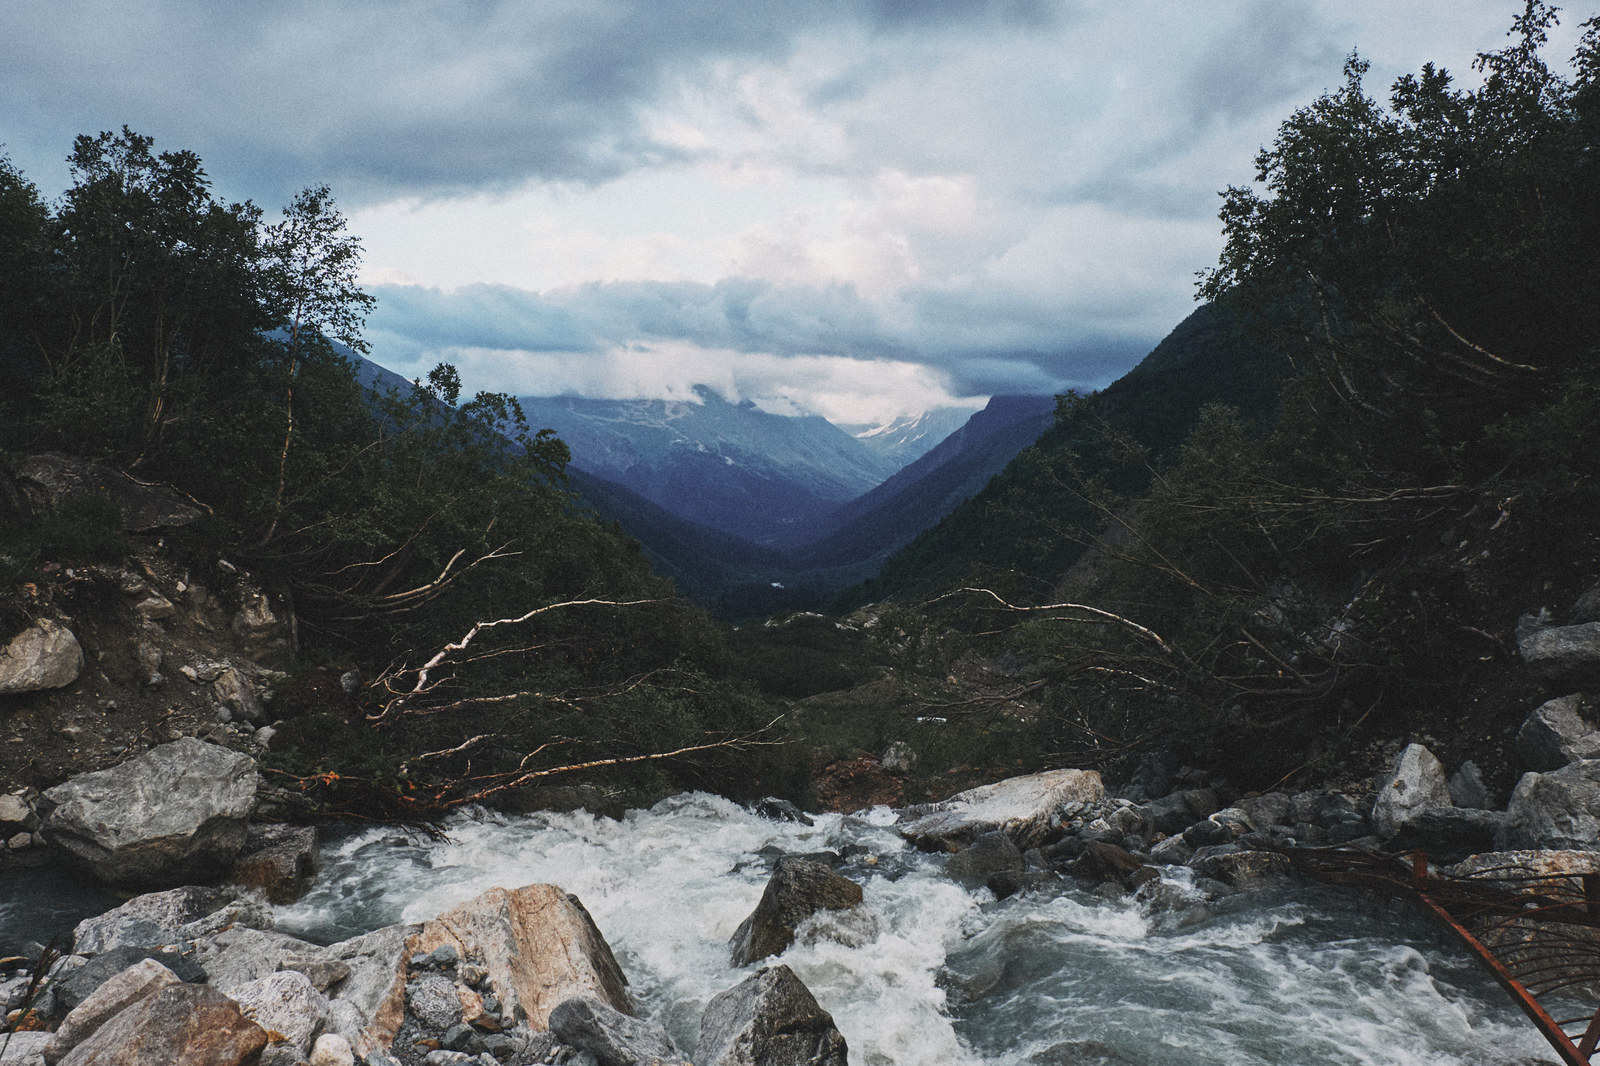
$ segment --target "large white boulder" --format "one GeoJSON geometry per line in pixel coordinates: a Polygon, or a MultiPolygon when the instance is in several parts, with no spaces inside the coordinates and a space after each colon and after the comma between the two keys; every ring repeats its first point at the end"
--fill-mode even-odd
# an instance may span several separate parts
{"type": "Polygon", "coordinates": [[[1074,769],[1060,769],[1017,777],[961,792],[943,801],[908,808],[903,814],[899,832],[918,846],[939,850],[957,851],[986,832],[1002,831],[1024,849],[1042,843],[1062,820],[1104,804],[1107,795],[1098,772],[1074,769]]]}
{"type": "Polygon", "coordinates": [[[97,878],[115,884],[156,885],[202,880],[224,871],[241,850],[259,782],[256,764],[250,757],[189,737],[156,747],[111,769],[80,775],[43,793],[50,808],[42,826],[49,842],[88,868],[97,878]]]}

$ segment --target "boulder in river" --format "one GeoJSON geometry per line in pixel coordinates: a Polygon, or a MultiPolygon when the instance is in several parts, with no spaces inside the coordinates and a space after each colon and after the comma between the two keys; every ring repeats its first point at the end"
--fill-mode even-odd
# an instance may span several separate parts
{"type": "Polygon", "coordinates": [[[783,952],[792,944],[797,927],[808,917],[822,909],[841,910],[858,905],[864,899],[861,886],[830,869],[826,864],[801,857],[789,856],[778,859],[758,905],[737,929],[730,941],[732,966],[741,966],[783,952]]]}
{"type": "Polygon", "coordinates": [[[590,996],[566,999],[550,1012],[550,1032],[560,1043],[591,1053],[602,1066],[690,1066],[662,1026],[622,1013],[590,996]]]}
{"type": "Polygon", "coordinates": [[[109,911],[83,920],[74,928],[73,951],[81,955],[93,955],[121,946],[143,946],[170,943],[182,927],[211,914],[233,899],[231,894],[219,889],[197,886],[182,887],[140,895],[109,911]]]}
{"type": "Polygon", "coordinates": [[[992,832],[981,835],[969,846],[951,857],[946,868],[947,874],[955,880],[969,884],[984,884],[992,875],[1003,872],[1021,873],[1027,864],[1020,848],[1004,833],[992,832]]]}
{"type": "Polygon", "coordinates": [[[154,748],[111,769],[80,775],[43,793],[51,808],[43,821],[47,840],[102,880],[115,884],[154,885],[200,880],[224,871],[241,849],[259,781],[255,762],[245,755],[188,737],[154,748]]]}
{"type": "Polygon", "coordinates": [[[985,832],[1004,831],[1022,849],[1042,844],[1058,829],[1063,819],[1103,804],[1107,797],[1099,774],[1093,770],[1061,769],[1013,778],[961,792],[944,801],[907,808],[902,815],[901,834],[918,846],[931,850],[957,851],[985,832]]]}
{"type": "Polygon", "coordinates": [[[578,899],[554,885],[536,884],[513,890],[494,888],[428,921],[406,943],[407,956],[414,959],[447,946],[487,970],[486,979],[505,1015],[523,1019],[536,1030],[548,1029],[550,1012],[563,1000],[586,994],[619,1011],[632,1012],[626,978],[602,935],[578,899]]]}
{"type": "Polygon", "coordinates": [[[278,824],[249,825],[239,856],[228,875],[230,883],[263,890],[270,902],[281,905],[297,901],[312,873],[318,835],[313,827],[278,824]]]}
{"type": "Polygon", "coordinates": [[[779,965],[762,969],[737,986],[712,998],[702,1017],[699,1044],[695,1059],[702,1066],[847,1066],[847,1045],[828,1012],[819,1006],[807,987],[787,966],[779,965]]]}

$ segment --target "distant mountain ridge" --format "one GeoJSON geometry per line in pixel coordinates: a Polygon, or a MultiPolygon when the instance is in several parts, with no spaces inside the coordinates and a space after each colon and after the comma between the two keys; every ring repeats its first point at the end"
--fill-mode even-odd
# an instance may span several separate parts
{"type": "MultiPolygon", "coordinates": [[[[574,397],[521,397],[530,428],[553,428],[572,451],[568,483],[582,502],[638,541],[659,574],[672,578],[686,595],[734,618],[786,609],[815,607],[838,590],[874,576],[882,562],[982,487],[1051,423],[1052,396],[996,396],[977,413],[947,407],[879,426],[840,428],[820,418],[774,415],[747,403],[732,404],[703,386],[696,402],[660,400],[591,400],[574,397]],[[953,431],[931,440],[953,421],[953,431]]],[[[349,352],[363,386],[381,390],[409,388],[408,379],[349,352]]]]}
{"type": "Polygon", "coordinates": [[[797,530],[877,485],[897,470],[899,464],[818,416],[788,417],[762,411],[750,402],[731,404],[711,388],[698,386],[699,403],[679,400],[597,400],[571,396],[519,398],[532,426],[552,428],[570,446],[574,470],[618,484],[682,519],[737,535],[760,545],[792,540],[797,530]]]}
{"type": "Polygon", "coordinates": [[[939,407],[917,414],[900,416],[885,424],[838,424],[840,428],[875,451],[891,459],[901,468],[920,458],[965,424],[974,413],[971,409],[960,407],[939,407]]]}

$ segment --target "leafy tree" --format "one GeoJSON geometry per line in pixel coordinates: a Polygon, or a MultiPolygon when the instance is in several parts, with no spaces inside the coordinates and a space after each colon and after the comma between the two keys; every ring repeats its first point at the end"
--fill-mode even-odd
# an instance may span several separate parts
{"type": "MultiPolygon", "coordinates": [[[[345,220],[336,208],[329,188],[324,185],[303,189],[283,212],[284,220],[266,228],[262,236],[263,265],[270,307],[282,320],[287,336],[287,365],[283,400],[285,423],[284,437],[279,459],[276,506],[281,509],[286,483],[288,460],[294,434],[294,387],[304,343],[323,345],[327,336],[338,340],[357,353],[368,351],[360,332],[366,315],[376,301],[356,283],[360,260],[360,240],[345,232],[345,220]]],[[[270,540],[276,531],[279,517],[275,515],[262,539],[270,540]]]]}
{"type": "Polygon", "coordinates": [[[69,160],[74,180],[55,216],[54,249],[64,263],[55,338],[46,348],[47,370],[43,380],[44,424],[55,428],[59,441],[91,442],[95,451],[136,467],[158,451],[170,429],[210,400],[196,385],[202,375],[227,374],[252,347],[259,331],[270,324],[261,300],[258,254],[259,210],[249,203],[224,203],[214,198],[198,157],[187,151],[153,153],[151,139],[124,128],[120,133],[78,137],[69,160]]]}

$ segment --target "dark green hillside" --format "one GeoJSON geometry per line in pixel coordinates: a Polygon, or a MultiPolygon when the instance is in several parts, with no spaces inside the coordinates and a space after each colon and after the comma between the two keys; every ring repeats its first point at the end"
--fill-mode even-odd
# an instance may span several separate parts
{"type": "Polygon", "coordinates": [[[1130,447],[1154,460],[1168,454],[1185,438],[1206,402],[1225,402],[1258,416],[1272,408],[1284,364],[1244,337],[1236,316],[1207,305],[1195,310],[1132,371],[1101,392],[1058,409],[1056,423],[977,494],[887,562],[879,576],[849,593],[848,604],[928,595],[958,583],[999,583],[1020,595],[1043,594],[1084,549],[1083,528],[1097,528],[1102,523],[1082,493],[1084,481],[1111,476],[1123,492],[1141,489],[1147,473],[1140,465],[1130,469],[1130,447]]]}
{"type": "Polygon", "coordinates": [[[1540,53],[1555,12],[1535,1],[1514,21],[1509,47],[1479,56],[1482,87],[1464,90],[1433,66],[1394,84],[1385,103],[1368,95],[1359,58],[1347,62],[1345,84],[1290,116],[1258,159],[1257,187],[1226,190],[1222,215],[1227,247],[1200,289],[1208,301],[1135,371],[1098,396],[1064,400],[1057,425],[978,496],[898,556],[857,599],[897,598],[1003,664],[1005,683],[1039,698],[1032,720],[1055,758],[1107,763],[1162,745],[1263,788],[1288,775],[1355,768],[1349,760],[1374,740],[1429,735],[1447,764],[1469,757],[1495,766],[1503,788],[1516,765],[1509,738],[1543,692],[1517,658],[1518,616],[1549,608],[1555,621],[1600,575],[1600,18],[1588,21],[1569,77],[1552,72],[1540,53]],[[998,593],[951,593],[965,585],[998,593]]]}
{"type": "MultiPolygon", "coordinates": [[[[565,477],[566,445],[545,432],[532,433],[513,397],[462,394],[454,368],[439,366],[424,383],[363,383],[333,340],[361,353],[360,327],[370,299],[353,284],[360,254],[326,188],[307,189],[275,220],[254,205],[220,201],[192,152],[157,152],[149,139],[126,130],[77,139],[71,159],[74,184],[53,207],[9,164],[0,165],[0,339],[7,388],[0,395],[0,461],[53,450],[94,460],[144,481],[174,485],[206,508],[208,517],[169,534],[158,545],[213,589],[223,558],[293,605],[301,648],[296,668],[357,666],[368,680],[354,707],[312,696],[288,700],[300,713],[281,728],[273,767],[289,781],[318,782],[328,803],[423,816],[568,763],[635,759],[740,734],[767,720],[730,682],[722,638],[704,613],[683,603],[632,543],[576,504],[565,477]]],[[[0,527],[8,626],[48,607],[53,571],[29,569],[47,557],[58,570],[65,544],[38,551],[39,522],[0,527]]],[[[713,753],[673,764],[685,783],[739,785],[713,753]]],[[[649,759],[608,772],[623,782],[655,779],[649,759]]]]}

